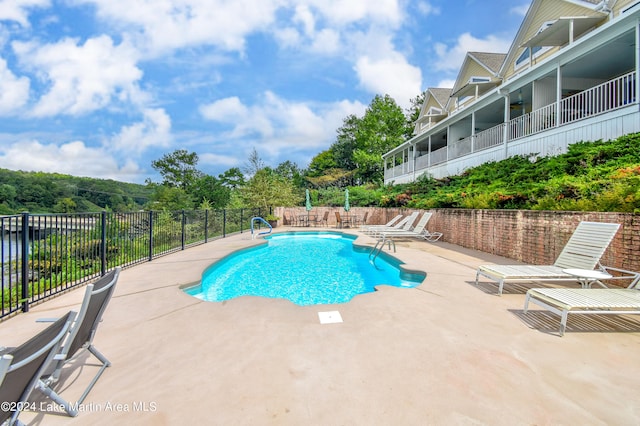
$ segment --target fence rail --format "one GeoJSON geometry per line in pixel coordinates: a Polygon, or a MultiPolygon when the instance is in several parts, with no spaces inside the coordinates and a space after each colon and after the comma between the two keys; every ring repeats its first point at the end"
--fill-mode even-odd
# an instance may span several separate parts
{"type": "Polygon", "coordinates": [[[0,216],[0,229],[2,233],[0,293],[0,319],[19,311],[28,311],[30,304],[42,301],[101,276],[113,267],[134,265],[196,245],[205,243],[209,240],[249,230],[251,217],[271,213],[256,209],[182,211],[168,212],[148,211],[124,213],[109,212],[69,214],[35,214],[25,213],[18,215],[0,216]]]}

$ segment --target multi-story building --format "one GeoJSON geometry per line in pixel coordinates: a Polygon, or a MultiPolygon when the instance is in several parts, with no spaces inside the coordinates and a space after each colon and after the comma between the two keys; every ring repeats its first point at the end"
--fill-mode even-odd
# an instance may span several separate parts
{"type": "Polygon", "coordinates": [[[383,155],[385,167],[385,183],[405,183],[425,174],[437,178],[459,174],[471,167],[517,155],[536,157],[557,155],[566,151],[569,144],[581,141],[609,140],[640,131],[640,121],[638,72],[640,65],[640,2],[636,0],[533,0],[507,54],[471,52],[467,54],[453,88],[431,88],[426,91],[424,102],[411,139],[383,155]]]}

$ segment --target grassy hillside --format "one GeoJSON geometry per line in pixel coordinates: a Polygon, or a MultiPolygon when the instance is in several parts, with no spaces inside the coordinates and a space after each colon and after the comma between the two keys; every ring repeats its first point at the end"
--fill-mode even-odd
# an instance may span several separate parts
{"type": "Polygon", "coordinates": [[[612,141],[583,142],[571,145],[567,153],[554,157],[519,156],[496,162],[488,163],[468,170],[462,175],[438,180],[425,177],[414,183],[387,187],[380,202],[381,206],[403,206],[421,208],[451,207],[460,208],[521,209],[640,212],[640,134],[631,134],[612,141]]]}

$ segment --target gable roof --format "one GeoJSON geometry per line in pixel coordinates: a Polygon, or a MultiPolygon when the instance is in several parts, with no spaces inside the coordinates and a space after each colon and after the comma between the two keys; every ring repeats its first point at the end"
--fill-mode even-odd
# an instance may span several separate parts
{"type": "MultiPolygon", "coordinates": [[[[428,92],[440,106],[444,109],[446,105],[451,94],[452,90],[451,88],[428,88],[428,92]]],[[[425,98],[425,105],[427,103],[425,98]]]]}
{"type": "Polygon", "coordinates": [[[501,80],[498,73],[507,54],[501,53],[475,52],[467,52],[453,89],[451,97],[462,97],[471,95],[475,95],[477,89],[482,88],[482,93],[499,84],[501,80]],[[476,82],[469,81],[470,76],[477,77],[488,77],[490,81],[476,82]]]}
{"type": "Polygon", "coordinates": [[[474,58],[479,63],[485,67],[490,71],[497,75],[506,57],[506,53],[497,53],[475,52],[469,52],[468,55],[474,58]]]}
{"type": "MultiPolygon", "coordinates": [[[[531,44],[536,44],[535,37],[544,38],[540,35],[546,31],[541,29],[541,25],[552,21],[555,23],[559,21],[561,16],[570,16],[574,18],[585,17],[601,17],[603,20],[606,16],[605,12],[598,11],[598,6],[601,2],[597,0],[533,0],[513,41],[498,73],[503,78],[509,75],[509,68],[520,54],[524,45],[531,44]]],[[[558,26],[553,28],[553,24],[545,29],[552,29],[545,37],[558,30],[558,26]]],[[[553,45],[557,45],[561,41],[555,40],[553,45]]],[[[593,20],[590,25],[593,26],[593,20]]]]}

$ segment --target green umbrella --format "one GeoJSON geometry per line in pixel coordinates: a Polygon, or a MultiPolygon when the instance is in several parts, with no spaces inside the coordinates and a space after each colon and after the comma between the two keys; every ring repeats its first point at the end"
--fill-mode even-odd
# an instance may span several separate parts
{"type": "Polygon", "coordinates": [[[306,210],[309,211],[313,208],[312,207],[310,199],[310,194],[308,188],[306,191],[306,210]]]}
{"type": "Polygon", "coordinates": [[[349,192],[348,188],[346,189],[345,190],[345,202],[344,209],[347,213],[350,209],[349,198],[349,192]]]}
{"type": "Polygon", "coordinates": [[[309,212],[312,208],[309,191],[310,190],[306,189],[306,204],[305,206],[308,213],[307,222],[307,226],[308,224],[310,219],[309,216],[309,212]]]}

